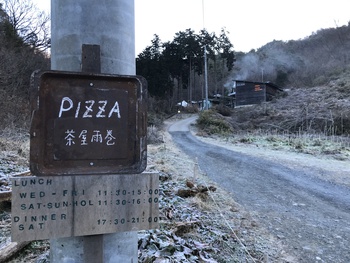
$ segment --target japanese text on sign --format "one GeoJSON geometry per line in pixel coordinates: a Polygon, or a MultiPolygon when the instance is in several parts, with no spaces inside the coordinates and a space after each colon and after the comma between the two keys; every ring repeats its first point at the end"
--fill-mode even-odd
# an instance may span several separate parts
{"type": "Polygon", "coordinates": [[[65,146],[71,146],[78,143],[82,146],[86,146],[90,144],[91,143],[104,143],[108,146],[111,146],[115,145],[116,136],[115,138],[113,135],[113,130],[106,130],[104,134],[101,130],[93,130],[89,138],[88,135],[88,130],[74,131],[76,130],[71,129],[67,129],[65,133],[66,134],[65,138],[64,138],[66,142],[65,146]]]}

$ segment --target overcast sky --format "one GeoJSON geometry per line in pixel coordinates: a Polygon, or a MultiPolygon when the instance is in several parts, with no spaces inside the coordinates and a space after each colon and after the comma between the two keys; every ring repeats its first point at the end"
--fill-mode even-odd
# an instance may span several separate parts
{"type": "MultiPolygon", "coordinates": [[[[158,35],[163,42],[173,40],[175,33],[191,28],[197,33],[204,27],[210,32],[220,33],[221,28],[225,27],[229,33],[229,37],[236,51],[248,52],[252,49],[256,49],[273,40],[295,40],[303,38],[320,29],[346,25],[350,20],[350,0],[243,0],[239,1],[231,0],[135,0],[136,46],[136,54],[140,53],[147,46],[151,44],[154,34],[158,35]]],[[[40,8],[49,10],[50,0],[34,0],[40,8]]]]}

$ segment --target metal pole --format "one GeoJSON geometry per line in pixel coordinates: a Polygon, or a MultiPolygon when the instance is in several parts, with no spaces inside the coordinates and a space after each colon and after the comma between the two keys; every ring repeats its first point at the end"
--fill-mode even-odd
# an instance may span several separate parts
{"type": "MultiPolygon", "coordinates": [[[[134,0],[107,0],[103,1],[87,0],[51,0],[51,26],[52,34],[51,39],[52,43],[51,52],[51,69],[80,72],[82,68],[82,45],[100,45],[101,73],[116,74],[134,75],[136,71],[135,64],[135,43],[134,0]]],[[[50,240],[50,262],[54,263],[63,262],[101,262],[105,263],[120,262],[137,262],[137,232],[124,232],[120,233],[83,237],[60,238],[50,240]]]]}
{"type": "MultiPolygon", "coordinates": [[[[205,94],[205,102],[204,109],[207,110],[208,110],[209,106],[208,93],[208,80],[207,63],[207,54],[206,45],[204,45],[204,70],[205,94]]],[[[203,24],[203,28],[205,31],[205,21],[204,16],[205,18],[204,5],[204,0],[202,0],[202,8],[203,24]]]]}
{"type": "Polygon", "coordinates": [[[209,106],[208,103],[209,105],[208,96],[208,81],[207,64],[207,53],[206,46],[204,46],[204,68],[205,72],[204,70],[205,82],[205,110],[208,110],[209,106]]]}

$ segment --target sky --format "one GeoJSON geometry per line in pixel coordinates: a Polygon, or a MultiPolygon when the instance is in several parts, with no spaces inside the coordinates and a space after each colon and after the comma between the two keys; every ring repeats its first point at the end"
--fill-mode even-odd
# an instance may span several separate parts
{"type": "MultiPolygon", "coordinates": [[[[239,1],[231,0],[135,0],[135,21],[136,55],[143,51],[151,42],[155,34],[159,35],[162,42],[173,41],[175,33],[191,28],[197,33],[204,28],[209,32],[215,32],[218,36],[223,27],[229,32],[228,36],[236,51],[248,52],[252,49],[256,49],[274,40],[297,40],[308,36],[320,29],[347,25],[350,20],[350,0],[243,0],[239,1]]],[[[44,10],[50,11],[50,0],[34,0],[38,7],[44,10]]]]}

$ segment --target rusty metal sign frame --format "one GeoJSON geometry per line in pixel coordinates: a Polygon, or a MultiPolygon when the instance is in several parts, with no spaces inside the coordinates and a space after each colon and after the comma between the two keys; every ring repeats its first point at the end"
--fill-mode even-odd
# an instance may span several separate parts
{"type": "Polygon", "coordinates": [[[32,97],[32,123],[30,133],[30,170],[35,175],[80,175],[140,173],[145,170],[147,161],[147,83],[144,77],[58,71],[39,71],[32,74],[32,89],[35,93],[32,97]],[[101,142],[92,146],[92,132],[99,133],[101,142]],[[69,131],[74,132],[74,140],[68,141],[69,131]]]}

